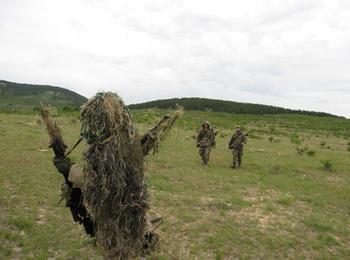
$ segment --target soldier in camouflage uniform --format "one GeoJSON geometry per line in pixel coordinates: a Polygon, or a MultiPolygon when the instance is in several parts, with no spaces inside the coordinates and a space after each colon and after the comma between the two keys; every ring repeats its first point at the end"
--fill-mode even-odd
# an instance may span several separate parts
{"type": "Polygon", "coordinates": [[[210,151],[211,153],[211,148],[215,148],[216,143],[215,140],[215,135],[214,131],[210,126],[208,121],[204,121],[206,122],[203,122],[202,127],[199,132],[197,138],[197,146],[199,149],[199,154],[201,157],[204,164],[205,165],[207,165],[209,161],[210,151]]]}
{"type": "Polygon", "coordinates": [[[247,141],[246,135],[242,132],[240,127],[238,125],[235,132],[230,140],[229,145],[229,149],[232,149],[233,151],[233,165],[230,167],[235,168],[239,168],[241,165],[243,153],[243,149],[244,145],[247,141]]]}

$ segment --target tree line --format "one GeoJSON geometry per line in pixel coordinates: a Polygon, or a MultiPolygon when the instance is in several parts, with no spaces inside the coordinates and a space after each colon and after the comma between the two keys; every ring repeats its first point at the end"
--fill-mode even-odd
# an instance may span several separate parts
{"type": "Polygon", "coordinates": [[[316,116],[329,117],[338,117],[329,113],[309,111],[300,110],[296,110],[273,106],[267,105],[237,102],[221,100],[202,98],[173,98],[169,99],[158,100],[142,103],[129,105],[129,109],[140,109],[157,108],[164,109],[173,108],[177,105],[181,105],[188,110],[211,111],[232,113],[241,114],[295,114],[316,116]]]}

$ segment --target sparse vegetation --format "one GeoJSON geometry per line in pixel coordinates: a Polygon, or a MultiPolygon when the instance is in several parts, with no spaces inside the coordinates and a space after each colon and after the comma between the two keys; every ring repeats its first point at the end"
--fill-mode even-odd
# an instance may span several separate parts
{"type": "Polygon", "coordinates": [[[314,156],[316,152],[313,150],[309,150],[305,153],[310,157],[313,157],[314,156]]]}
{"type": "MultiPolygon", "coordinates": [[[[161,215],[166,222],[159,228],[161,248],[153,257],[160,259],[189,259],[262,258],[327,258],[346,259],[350,254],[350,220],[348,215],[350,196],[350,165],[347,141],[333,135],[328,136],[327,143],[333,150],[323,149],[318,145],[324,141],[325,131],[333,132],[335,126],[345,127],[350,125],[348,120],[286,115],[267,116],[245,115],[234,115],[226,113],[187,111],[156,155],[147,157],[147,183],[149,188],[151,205],[150,215],[161,215]],[[193,140],[199,125],[205,118],[220,130],[217,144],[207,168],[201,167],[199,155],[193,140]],[[242,168],[236,171],[229,168],[233,156],[226,146],[236,124],[245,125],[249,132],[248,142],[245,148],[242,168]],[[313,135],[310,140],[306,138],[300,145],[310,147],[305,153],[314,152],[313,157],[297,156],[292,140],[300,140],[307,135],[313,135]],[[268,141],[269,136],[280,139],[278,143],[268,141]],[[271,124],[276,134],[271,135],[271,124]]],[[[94,245],[94,241],[84,234],[82,227],[73,223],[69,210],[57,204],[59,198],[58,191],[62,178],[52,165],[52,152],[47,150],[48,139],[43,125],[38,122],[35,115],[0,114],[0,136],[4,141],[0,147],[0,181],[2,185],[0,192],[0,259],[47,259],[51,258],[102,259],[100,252],[94,245]]],[[[80,125],[77,111],[63,112],[59,109],[57,120],[67,144],[72,146],[79,137],[80,125]]],[[[163,115],[165,110],[132,110],[141,132],[145,131],[163,115]]],[[[72,154],[72,160],[82,165],[82,154],[85,148],[83,142],[72,154]]]]}
{"type": "Polygon", "coordinates": [[[332,172],[334,170],[333,163],[329,160],[321,160],[321,164],[323,169],[326,171],[332,172]]]}
{"type": "Polygon", "coordinates": [[[301,144],[302,140],[300,139],[298,134],[294,132],[295,133],[290,134],[290,141],[294,144],[298,145],[299,146],[301,144]]]}
{"type": "Polygon", "coordinates": [[[298,155],[302,155],[308,152],[309,152],[310,148],[306,145],[302,146],[298,146],[296,147],[297,153],[298,155]]]}

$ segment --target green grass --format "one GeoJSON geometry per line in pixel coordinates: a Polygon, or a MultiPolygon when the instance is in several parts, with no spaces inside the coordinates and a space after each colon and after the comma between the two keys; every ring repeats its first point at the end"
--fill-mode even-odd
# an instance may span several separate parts
{"type": "MultiPolygon", "coordinates": [[[[348,120],[332,119],[342,132],[330,124],[328,119],[298,116],[267,116],[237,115],[209,112],[187,112],[161,146],[158,154],[146,158],[148,169],[146,173],[148,186],[150,190],[151,215],[162,215],[165,221],[159,229],[162,247],[153,256],[162,259],[176,258],[221,259],[232,257],[251,258],[347,258],[350,254],[350,174],[348,142],[344,133],[349,124],[348,120]],[[202,167],[193,138],[199,123],[207,118],[220,131],[217,137],[217,147],[212,152],[209,167],[202,167]],[[252,133],[244,150],[243,167],[237,171],[229,168],[232,155],[227,145],[233,126],[239,124],[252,133]],[[311,156],[301,156],[297,154],[295,140],[291,141],[291,136],[298,136],[298,142],[316,152],[311,156]],[[321,162],[332,162],[332,171],[323,170],[321,162]],[[326,142],[330,149],[320,147],[321,142],[326,142]],[[270,135],[279,142],[269,142],[270,135]]],[[[73,223],[70,213],[63,205],[58,205],[61,177],[52,165],[52,151],[46,151],[48,140],[44,127],[35,115],[0,114],[0,181],[2,186],[0,190],[0,259],[37,259],[58,258],[97,259],[102,258],[99,249],[94,245],[94,241],[85,235],[81,226],[73,223]]],[[[56,118],[68,145],[73,145],[78,138],[80,125],[75,113],[56,118]]],[[[160,110],[137,111],[133,113],[142,133],[165,113],[160,110]]],[[[73,153],[71,158],[78,163],[82,163],[82,153],[85,147],[81,145],[73,153]]]]}

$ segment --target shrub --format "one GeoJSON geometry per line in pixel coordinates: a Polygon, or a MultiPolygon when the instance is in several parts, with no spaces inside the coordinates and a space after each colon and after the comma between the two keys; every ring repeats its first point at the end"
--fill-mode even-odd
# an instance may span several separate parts
{"type": "Polygon", "coordinates": [[[322,160],[321,163],[323,170],[331,172],[334,170],[332,162],[329,160],[322,160]]]}
{"type": "Polygon", "coordinates": [[[326,144],[327,143],[323,141],[323,142],[320,143],[320,147],[323,148],[325,148],[326,144]]]}
{"type": "Polygon", "coordinates": [[[309,148],[306,144],[305,146],[301,147],[303,146],[298,146],[296,147],[297,153],[298,155],[302,155],[310,150],[309,149],[309,148]]]}
{"type": "Polygon", "coordinates": [[[307,155],[311,157],[315,155],[316,152],[314,150],[310,150],[306,152],[307,155]]]}

